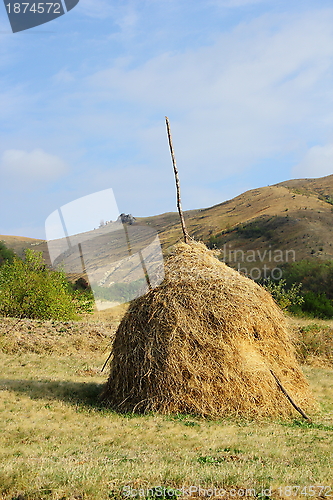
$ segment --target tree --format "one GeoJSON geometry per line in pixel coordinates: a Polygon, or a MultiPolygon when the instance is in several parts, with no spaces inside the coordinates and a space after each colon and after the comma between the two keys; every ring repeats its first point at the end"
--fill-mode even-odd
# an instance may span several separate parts
{"type": "Polygon", "coordinates": [[[290,289],[286,289],[286,281],[282,279],[276,282],[269,278],[266,281],[263,286],[270,292],[272,296],[280,307],[284,310],[290,310],[294,306],[301,306],[304,301],[300,291],[302,285],[294,283],[291,285],[290,289]]]}
{"type": "Polygon", "coordinates": [[[11,262],[14,260],[15,256],[15,254],[13,250],[8,248],[7,247],[3,241],[0,241],[0,267],[4,262],[8,261],[11,262]]]}
{"type": "Polygon", "coordinates": [[[77,290],[69,283],[64,272],[51,270],[46,267],[41,253],[26,249],[24,261],[15,257],[11,263],[8,259],[0,269],[0,314],[6,316],[48,320],[48,319],[65,320],[78,319],[81,313],[92,312],[93,298],[91,292],[84,292],[77,290]]]}

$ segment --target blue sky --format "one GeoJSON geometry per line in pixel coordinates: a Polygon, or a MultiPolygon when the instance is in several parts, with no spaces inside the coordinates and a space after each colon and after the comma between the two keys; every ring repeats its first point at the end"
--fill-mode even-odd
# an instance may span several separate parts
{"type": "Polygon", "coordinates": [[[11,33],[4,5],[0,5],[0,196],[1,209],[0,233],[45,238],[44,223],[47,217],[60,206],[97,191],[112,188],[120,211],[145,216],[176,210],[174,181],[164,122],[165,115],[169,116],[181,182],[183,206],[185,210],[210,206],[231,198],[246,190],[295,178],[326,176],[333,172],[333,9],[331,1],[222,0],[80,0],[79,5],[67,14],[47,24],[16,34],[11,33]]]}

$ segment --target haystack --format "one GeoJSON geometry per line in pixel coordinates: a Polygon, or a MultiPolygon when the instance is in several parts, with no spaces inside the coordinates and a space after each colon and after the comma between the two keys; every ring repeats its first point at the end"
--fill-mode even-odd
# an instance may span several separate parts
{"type": "Polygon", "coordinates": [[[202,243],[193,242],[189,244],[179,243],[165,265],[165,278],[161,285],[133,301],[117,330],[110,362],[110,374],[102,396],[106,404],[118,411],[133,412],[189,413],[213,417],[236,415],[252,417],[285,417],[297,414],[272,375],[271,369],[293,400],[305,410],[312,410],[314,402],[305,378],[296,360],[286,321],[282,313],[268,292],[257,284],[218,260],[213,252],[207,249],[202,243]]]}

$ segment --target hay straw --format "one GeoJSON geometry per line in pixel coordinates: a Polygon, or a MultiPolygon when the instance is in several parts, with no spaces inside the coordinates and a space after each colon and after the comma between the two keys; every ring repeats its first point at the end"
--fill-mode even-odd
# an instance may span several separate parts
{"type": "Polygon", "coordinates": [[[189,244],[179,243],[165,265],[165,278],[161,285],[133,301],[120,324],[115,337],[110,364],[110,374],[102,396],[107,405],[119,411],[175,413],[192,413],[204,416],[216,417],[232,415],[255,417],[277,416],[284,417],[295,415],[295,411],[279,388],[270,371],[274,372],[296,403],[305,410],[313,409],[314,402],[305,378],[296,360],[286,321],[282,313],[268,292],[257,284],[221,262],[201,243],[193,242],[189,244]]]}

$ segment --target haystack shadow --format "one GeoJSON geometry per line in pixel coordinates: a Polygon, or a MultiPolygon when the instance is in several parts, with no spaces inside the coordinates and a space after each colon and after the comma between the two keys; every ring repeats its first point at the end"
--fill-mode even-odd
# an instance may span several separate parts
{"type": "Polygon", "coordinates": [[[21,395],[25,395],[34,400],[44,400],[45,404],[49,404],[53,401],[62,401],[70,404],[74,406],[79,406],[83,408],[101,410],[106,408],[99,398],[102,391],[103,383],[91,382],[56,381],[47,379],[41,380],[13,379],[6,379],[2,378],[0,381],[0,390],[7,390],[21,395]]]}
{"type": "MultiPolygon", "coordinates": [[[[88,382],[55,381],[47,380],[7,379],[2,378],[0,381],[0,390],[7,390],[13,392],[18,395],[25,395],[34,400],[45,400],[45,406],[52,405],[52,401],[60,401],[70,404],[78,410],[104,412],[115,414],[127,418],[132,418],[141,417],[154,414],[150,412],[141,413],[135,412],[121,411],[111,408],[100,399],[106,383],[88,382]]],[[[176,413],[166,416],[171,420],[184,420],[201,418],[195,414],[184,414],[176,413]]]]}

